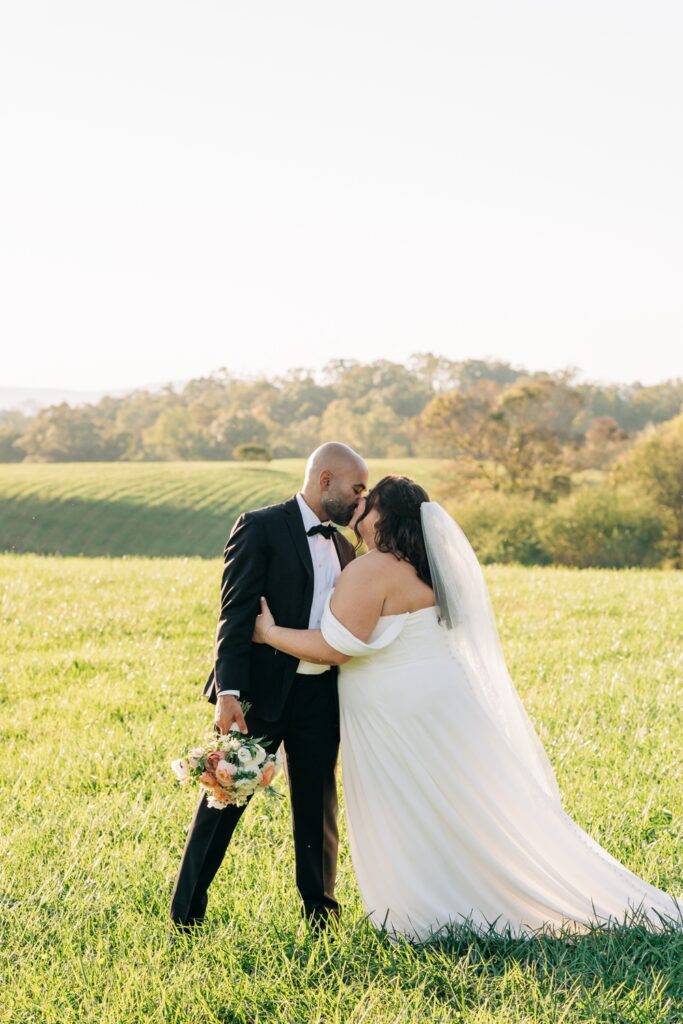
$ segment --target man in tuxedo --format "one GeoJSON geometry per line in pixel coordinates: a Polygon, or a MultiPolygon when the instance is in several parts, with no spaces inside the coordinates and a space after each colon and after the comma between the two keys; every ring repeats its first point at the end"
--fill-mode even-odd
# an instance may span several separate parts
{"type": "MultiPolygon", "coordinates": [[[[333,441],[319,447],[309,458],[302,490],[286,502],[243,513],[236,521],[225,548],[214,665],[202,693],[215,706],[214,727],[221,734],[236,726],[244,733],[268,738],[272,753],[285,740],[296,859],[296,880],[306,917],[317,930],[340,911],[334,895],[338,844],[336,770],[339,742],[339,714],[336,667],[303,662],[263,644],[253,644],[251,638],[263,594],[279,624],[300,629],[319,627],[326,598],[343,567],[354,558],[354,547],[330,524],[348,525],[367,489],[368,471],[364,460],[348,446],[333,441]],[[240,697],[252,705],[244,717],[240,697]]],[[[206,911],[208,887],[218,870],[244,807],[208,808],[206,793],[202,793],[189,829],[171,900],[170,919],[179,930],[191,930],[201,924],[206,911]]]]}

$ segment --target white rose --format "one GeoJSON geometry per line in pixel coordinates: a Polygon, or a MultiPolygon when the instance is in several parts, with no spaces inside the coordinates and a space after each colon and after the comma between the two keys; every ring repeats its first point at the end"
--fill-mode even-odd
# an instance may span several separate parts
{"type": "Polygon", "coordinates": [[[243,766],[252,761],[252,754],[248,747],[242,745],[237,751],[237,757],[241,765],[243,766]]]}
{"type": "Polygon", "coordinates": [[[171,761],[171,767],[175,774],[178,781],[182,782],[189,778],[189,770],[187,761],[181,758],[171,761]]]}
{"type": "Polygon", "coordinates": [[[203,754],[203,749],[198,747],[191,750],[189,754],[187,759],[189,766],[193,769],[197,768],[199,761],[203,754]]]}

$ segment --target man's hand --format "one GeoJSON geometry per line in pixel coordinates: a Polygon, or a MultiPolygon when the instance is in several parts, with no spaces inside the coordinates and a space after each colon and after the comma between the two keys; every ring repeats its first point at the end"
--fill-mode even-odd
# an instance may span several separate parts
{"type": "Polygon", "coordinates": [[[243,734],[247,734],[248,730],[242,709],[239,700],[235,697],[231,695],[219,695],[217,700],[214,717],[214,723],[217,727],[220,734],[227,734],[234,723],[239,729],[243,734]]]}

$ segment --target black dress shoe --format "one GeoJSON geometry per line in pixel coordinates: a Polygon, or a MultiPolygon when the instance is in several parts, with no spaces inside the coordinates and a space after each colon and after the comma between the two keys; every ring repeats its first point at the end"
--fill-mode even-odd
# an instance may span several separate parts
{"type": "Polygon", "coordinates": [[[170,933],[174,935],[181,934],[196,934],[201,930],[202,924],[202,919],[192,919],[185,921],[176,920],[171,918],[169,925],[170,933]]]}
{"type": "Polygon", "coordinates": [[[319,935],[332,927],[338,926],[339,922],[339,918],[338,914],[325,908],[322,908],[307,915],[308,923],[313,933],[319,935]]]}

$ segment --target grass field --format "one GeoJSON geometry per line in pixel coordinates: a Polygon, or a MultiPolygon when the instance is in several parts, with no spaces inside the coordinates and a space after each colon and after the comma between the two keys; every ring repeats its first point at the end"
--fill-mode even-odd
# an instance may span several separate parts
{"type": "MultiPolygon", "coordinates": [[[[315,943],[299,919],[287,801],[252,803],[213,886],[202,939],[170,942],[166,922],[170,891],[196,797],[177,788],[167,764],[187,741],[201,738],[210,726],[211,711],[199,692],[210,662],[218,601],[221,561],[198,558],[61,558],[0,555],[0,695],[2,746],[0,854],[1,1024],[161,1024],[316,1024],[595,1022],[654,1024],[683,1020],[683,935],[652,934],[641,928],[562,940],[507,941],[468,936],[425,951],[389,943],[365,923],[343,835],[338,890],[345,911],[339,933],[315,943]]],[[[603,845],[639,875],[676,895],[683,896],[683,691],[683,579],[680,574],[651,571],[582,571],[490,567],[486,571],[512,673],[555,766],[567,811],[603,845]]],[[[46,501],[50,483],[66,487],[63,467],[30,467],[46,501]]],[[[89,551],[102,541],[94,515],[82,546],[89,551]]],[[[260,469],[245,502],[266,493],[260,469]]],[[[98,504],[98,469],[93,467],[88,501],[98,504]]],[[[232,511],[226,511],[216,538],[220,549],[232,511]]]]}
{"type": "MultiPolygon", "coordinates": [[[[16,464],[0,465],[0,551],[69,555],[96,555],[189,556],[212,557],[221,554],[232,523],[241,511],[286,499],[300,487],[305,460],[278,460],[269,464],[224,462],[16,464]]],[[[371,480],[375,482],[389,471],[413,476],[429,489],[448,471],[448,463],[440,460],[387,460],[370,461],[371,480]]]]}

